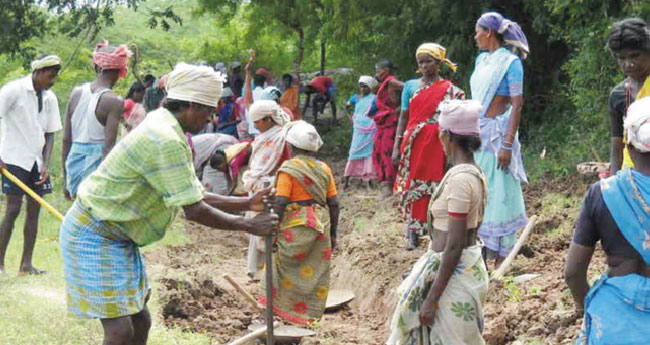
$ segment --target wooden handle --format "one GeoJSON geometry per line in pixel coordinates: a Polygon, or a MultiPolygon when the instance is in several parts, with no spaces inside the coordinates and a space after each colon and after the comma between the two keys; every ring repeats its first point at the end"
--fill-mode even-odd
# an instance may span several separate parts
{"type": "Polygon", "coordinates": [[[32,190],[16,177],[7,170],[2,168],[2,174],[4,174],[8,179],[19,187],[25,192],[29,195],[48,211],[50,213],[61,221],[63,221],[63,215],[60,213],[53,207],[32,190]]]}
{"type": "Polygon", "coordinates": [[[491,278],[494,280],[501,280],[517,254],[526,241],[530,234],[533,228],[537,221],[537,215],[533,215],[529,220],[521,235],[510,253],[497,270],[492,273],[491,278]]]}
{"type": "MultiPolygon", "coordinates": [[[[267,329],[266,327],[261,327],[261,328],[249,334],[230,343],[228,344],[231,345],[243,345],[247,343],[247,342],[258,338],[262,336],[266,333],[267,329]]],[[[277,322],[274,323],[274,328],[276,328],[280,326],[280,322],[275,321],[277,322]]]]}
{"type": "Polygon", "coordinates": [[[222,277],[226,280],[242,295],[244,296],[245,300],[251,304],[255,309],[260,311],[265,310],[258,303],[256,299],[231,277],[227,274],[226,274],[222,277]]]}

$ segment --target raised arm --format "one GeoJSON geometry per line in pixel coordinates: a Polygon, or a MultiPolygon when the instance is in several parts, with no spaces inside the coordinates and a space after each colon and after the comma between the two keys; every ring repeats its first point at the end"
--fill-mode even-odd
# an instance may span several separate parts
{"type": "Polygon", "coordinates": [[[245,93],[244,98],[245,96],[245,109],[248,110],[250,106],[253,102],[252,86],[251,85],[252,77],[251,77],[254,64],[255,60],[255,52],[252,48],[249,52],[250,56],[249,60],[245,67],[245,83],[244,87],[245,93]]]}

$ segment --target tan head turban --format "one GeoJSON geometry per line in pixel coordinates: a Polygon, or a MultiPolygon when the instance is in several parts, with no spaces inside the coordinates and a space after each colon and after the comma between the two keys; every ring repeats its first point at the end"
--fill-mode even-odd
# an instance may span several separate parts
{"type": "Polygon", "coordinates": [[[38,59],[32,61],[31,66],[32,71],[39,70],[45,68],[54,66],[61,65],[61,61],[59,57],[55,55],[48,55],[38,59]]]}
{"type": "Polygon", "coordinates": [[[185,63],[179,63],[168,76],[165,83],[165,87],[167,91],[167,98],[197,103],[213,107],[217,107],[222,92],[222,88],[225,77],[219,72],[215,72],[211,67],[190,65],[185,63]]]}

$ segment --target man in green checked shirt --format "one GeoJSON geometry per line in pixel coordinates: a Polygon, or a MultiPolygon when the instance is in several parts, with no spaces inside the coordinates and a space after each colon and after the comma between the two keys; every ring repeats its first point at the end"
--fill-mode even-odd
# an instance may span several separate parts
{"type": "Polygon", "coordinates": [[[169,75],[166,86],[168,95],[162,107],[148,114],[146,119],[115,146],[95,172],[80,185],[75,203],[67,213],[61,227],[60,242],[65,274],[68,309],[69,313],[80,318],[99,318],[104,328],[104,344],[146,344],[151,321],[146,304],[149,291],[144,264],[138,248],[161,239],[182,206],[187,219],[213,228],[245,231],[258,236],[270,235],[277,226],[278,215],[262,213],[251,219],[232,215],[218,210],[264,210],[263,197],[268,190],[248,198],[225,197],[205,192],[194,172],[191,151],[184,132],[197,133],[203,128],[216,106],[221,94],[223,77],[208,67],[193,66],[181,63],[169,75]]]}

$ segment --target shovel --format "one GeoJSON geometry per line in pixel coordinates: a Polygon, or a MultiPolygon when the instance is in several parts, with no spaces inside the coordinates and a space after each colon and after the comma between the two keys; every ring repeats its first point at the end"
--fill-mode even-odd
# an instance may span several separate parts
{"type": "MultiPolygon", "coordinates": [[[[274,332],[273,315],[272,284],[273,275],[272,272],[272,236],[265,236],[266,272],[266,297],[267,301],[266,314],[266,321],[267,329],[266,333],[267,337],[266,345],[274,345],[274,341],[273,330],[274,332]]],[[[271,214],[273,211],[271,208],[271,214]]]]}
{"type": "Polygon", "coordinates": [[[32,190],[6,169],[2,169],[2,174],[4,174],[8,179],[19,187],[36,201],[42,206],[50,213],[54,216],[61,221],[63,221],[63,215],[60,213],[53,207],[32,190]]]}

